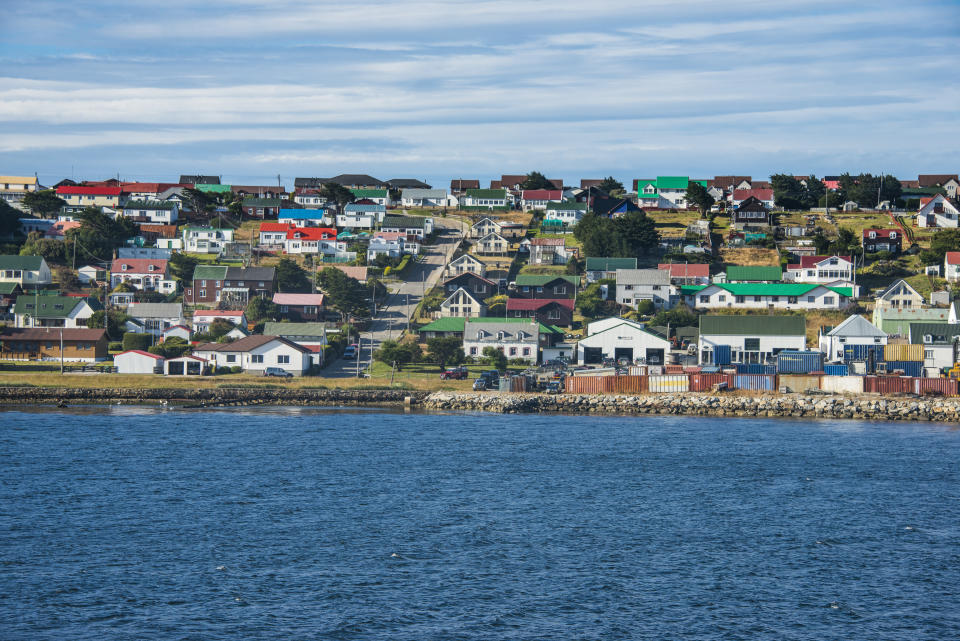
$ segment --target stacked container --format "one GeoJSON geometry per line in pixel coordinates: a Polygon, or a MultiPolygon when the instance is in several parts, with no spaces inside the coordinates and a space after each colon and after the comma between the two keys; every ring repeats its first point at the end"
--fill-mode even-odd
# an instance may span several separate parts
{"type": "Polygon", "coordinates": [[[780,352],[777,357],[777,373],[782,374],[808,374],[812,372],[817,372],[824,371],[823,354],[818,351],[792,351],[786,350],[780,352]]]}

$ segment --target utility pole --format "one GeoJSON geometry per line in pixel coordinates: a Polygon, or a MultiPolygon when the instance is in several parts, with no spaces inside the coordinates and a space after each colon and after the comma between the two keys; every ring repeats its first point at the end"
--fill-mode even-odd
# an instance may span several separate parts
{"type": "Polygon", "coordinates": [[[62,375],[64,372],[64,355],[63,351],[64,349],[63,334],[63,330],[61,327],[60,332],[60,374],[62,375]]]}

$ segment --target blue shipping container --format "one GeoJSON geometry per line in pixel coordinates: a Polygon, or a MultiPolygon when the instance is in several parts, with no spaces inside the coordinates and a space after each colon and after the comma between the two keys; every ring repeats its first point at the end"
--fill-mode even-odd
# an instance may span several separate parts
{"type": "Polygon", "coordinates": [[[735,389],[744,390],[757,390],[774,391],[775,387],[776,375],[741,375],[739,374],[734,376],[734,385],[735,389]]]}
{"type": "Polygon", "coordinates": [[[869,365],[883,360],[883,345],[844,345],[844,362],[857,361],[867,361],[869,365]]]}
{"type": "Polygon", "coordinates": [[[890,361],[886,363],[886,371],[890,373],[897,370],[902,370],[905,376],[912,377],[923,377],[924,373],[923,361],[890,361]]]}
{"type": "Polygon", "coordinates": [[[816,372],[823,371],[823,353],[815,351],[781,351],[777,357],[777,373],[784,374],[807,374],[811,372],[816,372]]]}
{"type": "Polygon", "coordinates": [[[767,375],[776,373],[776,367],[771,365],[757,364],[751,364],[741,363],[736,365],[737,374],[754,375],[767,375]]]}
{"type": "Polygon", "coordinates": [[[720,366],[731,364],[731,347],[728,345],[717,345],[714,349],[714,364],[720,366]]]}
{"type": "Polygon", "coordinates": [[[828,364],[824,366],[824,371],[826,375],[831,376],[845,376],[849,375],[849,369],[848,365],[844,364],[836,364],[832,365],[828,364]]]}
{"type": "Polygon", "coordinates": [[[720,373],[720,367],[716,366],[703,366],[701,369],[701,373],[706,374],[713,374],[720,373]]]}

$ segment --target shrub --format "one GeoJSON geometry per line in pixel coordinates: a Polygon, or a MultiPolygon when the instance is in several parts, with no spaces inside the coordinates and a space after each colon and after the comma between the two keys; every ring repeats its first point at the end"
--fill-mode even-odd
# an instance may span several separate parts
{"type": "Polygon", "coordinates": [[[112,352],[116,352],[123,351],[123,343],[119,341],[108,342],[108,351],[112,352]]]}
{"type": "Polygon", "coordinates": [[[147,350],[152,342],[152,338],[150,334],[129,332],[124,333],[121,346],[124,351],[135,350],[147,350]]]}

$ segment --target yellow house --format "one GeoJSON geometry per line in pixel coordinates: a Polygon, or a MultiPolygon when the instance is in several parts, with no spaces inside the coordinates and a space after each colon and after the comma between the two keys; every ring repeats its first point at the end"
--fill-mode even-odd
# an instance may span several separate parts
{"type": "Polygon", "coordinates": [[[120,187],[106,186],[62,186],[57,189],[57,195],[69,205],[86,207],[91,206],[97,207],[106,206],[118,207],[124,204],[125,196],[120,187]]]}
{"type": "Polygon", "coordinates": [[[36,192],[38,188],[37,178],[33,176],[0,176],[0,198],[9,203],[13,203],[22,201],[25,195],[30,192],[36,192]]]}

